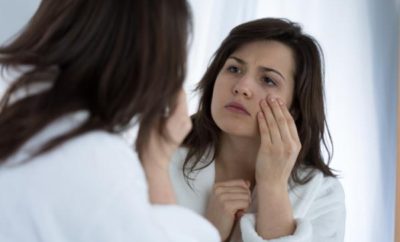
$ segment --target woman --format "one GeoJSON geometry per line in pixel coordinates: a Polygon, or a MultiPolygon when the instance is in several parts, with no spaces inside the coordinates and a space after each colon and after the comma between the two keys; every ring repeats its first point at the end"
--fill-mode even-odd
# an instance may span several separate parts
{"type": "Polygon", "coordinates": [[[175,198],[167,169],[170,158],[191,128],[191,123],[186,110],[185,96],[181,89],[185,74],[186,42],[190,16],[187,4],[184,0],[143,0],[139,1],[75,0],[57,1],[43,0],[29,24],[15,40],[0,49],[0,65],[11,71],[20,70],[20,77],[12,82],[1,101],[0,124],[0,241],[183,241],[219,241],[218,233],[208,221],[189,210],[175,205],[175,198]],[[122,138],[121,133],[130,128],[138,130],[135,152],[122,138]]]}
{"type": "Polygon", "coordinates": [[[203,215],[215,225],[219,231],[223,241],[235,241],[256,242],[260,241],[335,242],[344,241],[345,210],[343,189],[330,168],[323,160],[321,142],[325,146],[329,161],[332,155],[325,142],[325,131],[326,123],[324,110],[322,52],[316,41],[308,35],[304,34],[298,25],[287,20],[267,18],[245,23],[234,28],[222,43],[198,86],[201,95],[199,109],[192,117],[193,129],[185,140],[184,145],[176,154],[170,168],[177,193],[178,203],[193,209],[203,215]]]}

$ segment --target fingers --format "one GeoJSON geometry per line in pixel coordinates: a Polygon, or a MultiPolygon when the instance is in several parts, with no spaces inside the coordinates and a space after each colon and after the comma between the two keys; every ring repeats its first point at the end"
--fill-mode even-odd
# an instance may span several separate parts
{"type": "Polygon", "coordinates": [[[236,190],[236,191],[231,187],[219,187],[215,192],[214,194],[213,194],[216,199],[221,205],[223,210],[232,216],[234,216],[238,210],[240,210],[244,211],[250,206],[251,202],[251,193],[246,191],[242,188],[242,190],[236,190]]]}
{"type": "Polygon", "coordinates": [[[291,136],[295,141],[300,142],[300,140],[297,129],[295,122],[287,107],[283,108],[282,107],[283,114],[285,117],[286,118],[289,130],[291,136]]]}
{"type": "Polygon", "coordinates": [[[250,186],[250,182],[246,180],[240,179],[236,179],[234,180],[230,180],[222,182],[219,182],[215,184],[215,187],[221,186],[222,187],[228,187],[237,186],[245,188],[249,188],[250,186]]]}
{"type": "Polygon", "coordinates": [[[279,130],[280,136],[283,142],[288,142],[292,139],[291,138],[290,132],[287,124],[287,120],[283,113],[282,109],[286,108],[282,100],[273,98],[270,98],[269,100],[272,111],[279,130]]]}
{"type": "Polygon", "coordinates": [[[240,209],[240,210],[237,211],[235,215],[235,219],[239,219],[244,215],[244,211],[240,209]]]}
{"type": "Polygon", "coordinates": [[[249,187],[250,183],[243,180],[228,180],[230,181],[221,182],[214,184],[213,195],[223,206],[223,209],[229,212],[229,214],[234,215],[239,209],[244,210],[248,208],[251,202],[251,192],[249,187]]]}
{"type": "Polygon", "coordinates": [[[245,210],[249,207],[250,203],[248,200],[232,200],[226,203],[225,204],[225,209],[232,215],[234,215],[240,210],[244,211],[245,210]]]}
{"type": "Polygon", "coordinates": [[[284,102],[280,99],[268,97],[268,103],[264,100],[261,101],[261,109],[264,116],[264,123],[262,123],[262,116],[260,115],[258,120],[259,122],[260,133],[265,135],[262,138],[266,139],[268,142],[269,138],[273,144],[290,143],[292,140],[297,141],[299,140],[297,129],[295,124],[293,118],[289,112],[284,102]],[[265,130],[268,129],[268,132],[265,130]]]}
{"type": "Polygon", "coordinates": [[[281,134],[280,136],[278,125],[276,121],[274,115],[273,117],[273,112],[271,108],[264,99],[261,102],[261,109],[264,115],[269,132],[270,139],[272,144],[278,144],[282,143],[281,140],[281,134]]]}
{"type": "Polygon", "coordinates": [[[268,126],[267,127],[267,122],[263,113],[263,111],[261,111],[257,113],[258,124],[261,137],[261,142],[264,143],[268,144],[272,144],[272,142],[268,126]]]}
{"type": "Polygon", "coordinates": [[[241,180],[232,180],[221,182],[216,183],[213,188],[213,193],[218,195],[219,194],[227,193],[230,194],[236,193],[241,194],[245,194],[246,196],[250,196],[251,194],[250,187],[250,183],[251,182],[240,179],[241,180]]]}
{"type": "Polygon", "coordinates": [[[237,193],[241,194],[250,195],[250,189],[241,187],[226,187],[216,186],[214,189],[214,190],[216,194],[223,193],[237,193]]]}
{"type": "Polygon", "coordinates": [[[247,203],[249,203],[251,199],[249,194],[247,193],[239,192],[233,192],[225,191],[227,192],[222,192],[218,194],[215,194],[219,197],[220,201],[226,202],[227,201],[244,201],[247,203]]]}

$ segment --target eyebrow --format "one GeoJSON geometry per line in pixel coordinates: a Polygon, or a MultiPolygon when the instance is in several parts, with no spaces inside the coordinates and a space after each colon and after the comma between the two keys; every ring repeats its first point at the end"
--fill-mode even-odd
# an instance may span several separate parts
{"type": "MultiPolygon", "coordinates": [[[[273,72],[277,74],[283,78],[285,80],[286,80],[282,74],[278,71],[274,69],[269,67],[261,66],[260,68],[264,71],[269,72],[273,72]]],[[[235,60],[236,61],[241,64],[245,64],[247,63],[243,60],[235,56],[230,56],[229,58],[228,56],[228,60],[230,58],[235,60]]]]}

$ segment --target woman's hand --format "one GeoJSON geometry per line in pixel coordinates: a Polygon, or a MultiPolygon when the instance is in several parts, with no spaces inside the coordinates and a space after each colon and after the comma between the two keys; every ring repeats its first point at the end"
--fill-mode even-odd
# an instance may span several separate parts
{"type": "Polygon", "coordinates": [[[163,204],[171,204],[176,203],[174,194],[169,174],[169,163],[173,154],[179,146],[192,127],[192,124],[187,110],[186,97],[185,92],[181,89],[177,98],[176,108],[169,115],[162,130],[163,133],[160,134],[157,123],[151,130],[149,139],[142,153],[141,159],[148,183],[150,200],[152,203],[163,204]]]}
{"type": "Polygon", "coordinates": [[[178,94],[177,99],[176,108],[171,112],[167,118],[164,129],[164,133],[167,138],[160,137],[165,147],[166,155],[170,156],[176,151],[192,128],[192,123],[188,111],[185,90],[181,89],[178,94]]]}
{"type": "Polygon", "coordinates": [[[288,193],[287,187],[289,178],[301,147],[301,143],[297,131],[295,123],[286,106],[282,100],[269,97],[267,102],[263,99],[260,104],[262,111],[258,113],[258,119],[261,141],[256,163],[256,176],[258,200],[256,223],[256,232],[263,238],[267,240],[293,234],[296,226],[288,193]]]}
{"type": "Polygon", "coordinates": [[[192,127],[192,123],[188,113],[186,98],[186,95],[183,89],[181,89],[178,94],[176,102],[176,107],[166,118],[165,125],[162,129],[162,133],[159,132],[157,123],[151,131],[148,143],[143,153],[143,158],[144,162],[149,162],[157,164],[163,166],[169,166],[169,161],[173,154],[178,148],[186,136],[190,131],[192,127]]]}
{"type": "Polygon", "coordinates": [[[240,217],[249,206],[251,201],[250,182],[242,180],[231,180],[229,181],[216,183],[213,188],[212,193],[209,199],[207,208],[206,213],[206,217],[218,230],[220,234],[223,242],[225,241],[230,235],[236,219],[240,217]]]}
{"type": "Polygon", "coordinates": [[[301,144],[295,123],[284,102],[280,99],[268,97],[268,104],[265,99],[260,102],[261,112],[258,113],[258,121],[261,139],[261,143],[258,153],[256,164],[256,178],[257,184],[265,183],[271,186],[277,185],[286,187],[288,181],[292,170],[298,155],[301,148],[301,144]]]}

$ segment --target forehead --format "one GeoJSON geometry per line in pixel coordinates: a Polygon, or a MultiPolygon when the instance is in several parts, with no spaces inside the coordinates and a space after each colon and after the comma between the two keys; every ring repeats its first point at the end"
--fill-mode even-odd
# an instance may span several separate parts
{"type": "Polygon", "coordinates": [[[246,62],[247,65],[265,66],[271,68],[276,69],[284,73],[289,77],[293,77],[295,68],[293,52],[291,48],[284,44],[277,41],[269,40],[267,41],[257,41],[244,44],[231,54],[231,55],[239,58],[246,62]]]}

